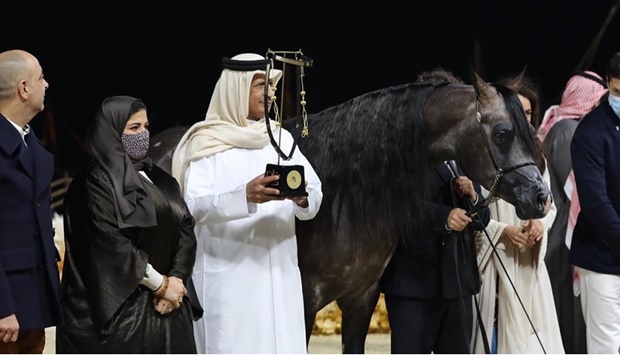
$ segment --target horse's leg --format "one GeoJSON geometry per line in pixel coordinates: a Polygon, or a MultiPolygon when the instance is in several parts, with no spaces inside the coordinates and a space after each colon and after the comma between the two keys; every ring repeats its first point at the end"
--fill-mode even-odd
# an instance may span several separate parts
{"type": "MultiPolygon", "coordinates": [[[[311,271],[303,272],[307,269],[302,268],[302,282],[305,326],[306,330],[306,345],[309,346],[310,339],[314,326],[317,313],[325,306],[324,288],[322,287],[320,282],[317,281],[317,275],[312,273],[311,271]]],[[[304,263],[299,266],[305,265],[304,263]]]]}
{"type": "Polygon", "coordinates": [[[344,297],[337,300],[337,303],[342,312],[342,353],[347,354],[357,353],[361,354],[365,352],[365,343],[370,323],[371,318],[375,309],[380,295],[378,283],[374,283],[364,294],[344,297]]]}
{"type": "Polygon", "coordinates": [[[304,312],[305,317],[306,335],[306,343],[307,347],[309,345],[310,337],[311,337],[314,326],[317,311],[311,310],[306,307],[305,311],[304,312]]]}

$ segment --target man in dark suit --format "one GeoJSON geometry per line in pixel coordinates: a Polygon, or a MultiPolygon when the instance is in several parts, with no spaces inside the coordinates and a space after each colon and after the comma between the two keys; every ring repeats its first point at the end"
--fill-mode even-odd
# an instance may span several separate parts
{"type": "Polygon", "coordinates": [[[418,238],[418,243],[412,248],[399,244],[380,281],[381,289],[384,293],[391,330],[391,353],[470,353],[470,340],[473,322],[472,307],[472,295],[479,292],[481,282],[476,257],[473,230],[483,230],[490,220],[490,211],[485,205],[479,186],[460,174],[456,165],[446,161],[429,171],[429,195],[425,206],[428,218],[418,238]],[[477,211],[472,217],[468,217],[467,211],[477,211]]]}
{"type": "Polygon", "coordinates": [[[616,353],[620,346],[620,270],[620,51],[611,57],[606,72],[606,77],[609,94],[598,106],[583,117],[576,129],[571,142],[570,151],[580,208],[573,234],[569,257],[569,262],[574,265],[578,271],[582,310],[587,330],[586,335],[587,354],[616,353]]]}
{"type": "Polygon", "coordinates": [[[58,267],[59,255],[54,244],[53,236],[50,185],[54,171],[54,156],[48,152],[30,129],[29,123],[35,115],[43,110],[45,93],[48,85],[38,60],[30,53],[20,50],[11,50],[0,53],[0,353],[42,353],[45,343],[45,328],[58,324],[62,318],[60,311],[60,283],[58,267]]]}

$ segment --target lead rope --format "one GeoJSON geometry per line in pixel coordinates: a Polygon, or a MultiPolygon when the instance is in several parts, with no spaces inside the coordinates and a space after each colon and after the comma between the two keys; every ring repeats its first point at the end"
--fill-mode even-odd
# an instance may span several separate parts
{"type": "MultiPolygon", "coordinates": [[[[452,183],[459,175],[455,162],[452,160],[445,162],[453,177],[450,182],[452,183]]],[[[478,324],[482,328],[483,334],[486,334],[485,328],[480,315],[480,309],[478,304],[478,300],[475,293],[472,292],[476,308],[478,324]]],[[[463,300],[464,298],[460,287],[461,283],[459,274],[458,263],[455,263],[455,272],[459,288],[459,293],[463,310],[465,313],[466,305],[463,300]]],[[[466,264],[465,268],[469,281],[471,290],[475,290],[473,278],[474,276],[470,274],[466,264]]],[[[486,336],[483,336],[483,342],[486,354],[490,354],[490,348],[486,336]]],[[[458,204],[451,186],[451,192],[454,207],[458,207],[458,204]]],[[[463,198],[469,209],[471,212],[472,204],[468,197],[463,198]]],[[[457,249],[457,243],[455,243],[454,254],[455,260],[458,260],[457,249]]],[[[466,334],[464,334],[467,342],[471,344],[471,339],[472,333],[468,339],[466,334]]],[[[464,332],[467,328],[462,319],[461,327],[462,325],[464,332]]],[[[463,237],[462,232],[459,232],[459,237],[463,237]]],[[[474,270],[478,269],[476,261],[474,270]]],[[[467,252],[467,248],[465,248],[463,256],[467,252]]],[[[465,239],[461,245],[462,246],[466,241],[465,239]]],[[[473,256],[475,260],[475,253],[473,256]]]]}
{"type": "MultiPolygon", "coordinates": [[[[490,354],[491,352],[488,340],[486,336],[486,328],[482,320],[480,308],[478,302],[477,294],[475,292],[473,295],[474,301],[476,308],[476,316],[478,325],[481,329],[482,338],[485,351],[486,354],[490,354]]],[[[445,162],[451,172],[454,179],[461,175],[458,173],[458,169],[453,159],[445,162]]],[[[468,197],[464,198],[469,210],[471,212],[473,208],[472,203],[468,197]]],[[[457,280],[459,277],[458,264],[455,263],[456,268],[456,272],[457,280]]],[[[457,206],[454,195],[454,191],[452,191],[453,203],[456,207],[457,206]]],[[[473,276],[468,274],[470,278],[469,282],[473,285],[473,276]]],[[[457,255],[456,246],[455,244],[455,261],[457,255]]],[[[461,294],[461,300],[463,299],[462,294],[459,287],[459,291],[461,294]]],[[[479,221],[484,227],[484,225],[479,217],[479,221]]],[[[467,306],[463,303],[463,310],[467,306]]],[[[476,263],[476,269],[478,269],[477,262],[476,263]]],[[[459,279],[459,286],[461,284],[459,279]]],[[[476,256],[474,253],[474,259],[476,256]]],[[[464,329],[466,329],[463,324],[464,329]]]]}
{"type": "MultiPolygon", "coordinates": [[[[483,230],[502,268],[507,277],[512,288],[524,312],[544,354],[546,354],[545,349],[526,309],[514,284],[511,279],[504,264],[499,255],[485,227],[483,230]]],[[[481,329],[481,334],[486,354],[491,354],[485,326],[480,316],[480,311],[478,301],[476,295],[473,296],[476,302],[476,307],[479,325],[481,329]]],[[[472,206],[472,202],[466,197],[466,202],[469,208],[468,215],[477,218],[480,224],[484,226],[484,223],[478,213],[471,214],[477,206],[472,206]]],[[[459,176],[453,161],[449,161],[448,166],[455,177],[459,176]]]]}

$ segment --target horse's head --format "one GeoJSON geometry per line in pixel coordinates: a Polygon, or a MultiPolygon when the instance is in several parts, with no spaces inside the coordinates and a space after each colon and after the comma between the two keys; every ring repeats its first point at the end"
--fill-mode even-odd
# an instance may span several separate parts
{"type": "Polygon", "coordinates": [[[425,111],[425,125],[429,147],[430,157],[455,159],[469,178],[485,187],[490,193],[491,200],[495,197],[502,198],[516,207],[517,215],[522,219],[540,218],[546,215],[551,205],[551,193],[534,161],[535,154],[539,154],[518,97],[514,91],[505,87],[484,82],[476,73],[472,72],[473,85],[449,85],[444,88],[436,88],[437,93],[430,94],[425,111]]]}

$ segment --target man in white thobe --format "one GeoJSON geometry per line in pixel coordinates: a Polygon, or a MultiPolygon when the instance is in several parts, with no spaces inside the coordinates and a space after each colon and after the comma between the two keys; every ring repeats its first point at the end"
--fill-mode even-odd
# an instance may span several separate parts
{"type": "MultiPolygon", "coordinates": [[[[310,163],[298,149],[290,160],[281,162],[275,149],[271,146],[265,120],[265,85],[269,85],[270,92],[281,77],[281,70],[271,70],[267,81],[263,56],[246,53],[224,60],[224,69],[215,87],[205,120],[194,124],[182,138],[173,155],[172,173],[181,185],[187,205],[195,218],[198,248],[193,277],[205,314],[194,326],[198,353],[306,353],[306,337],[301,277],[298,265],[295,219],[306,220],[314,218],[319,209],[322,199],[321,182],[310,163]],[[276,181],[277,176],[264,176],[267,163],[286,165],[300,165],[304,167],[307,197],[282,197],[279,190],[268,186],[276,181]]],[[[277,137],[282,151],[290,151],[294,141],[288,131],[278,128],[270,121],[273,135],[277,137]]]]}

